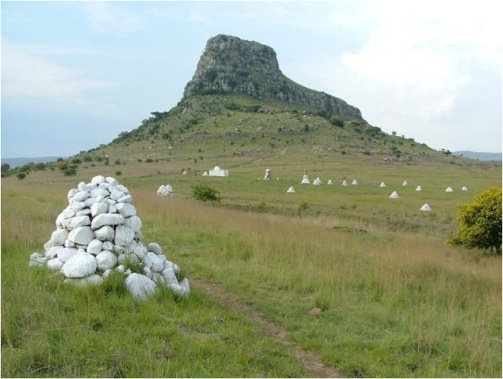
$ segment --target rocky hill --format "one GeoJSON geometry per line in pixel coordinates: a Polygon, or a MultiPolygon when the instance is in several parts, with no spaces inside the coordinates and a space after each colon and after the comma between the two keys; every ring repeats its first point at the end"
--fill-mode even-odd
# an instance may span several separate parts
{"type": "Polygon", "coordinates": [[[236,37],[224,35],[217,35],[209,40],[197,66],[193,79],[185,86],[184,99],[199,94],[207,94],[240,93],[262,99],[273,99],[316,108],[331,113],[347,117],[362,119],[360,110],[339,98],[303,87],[286,77],[280,70],[275,51],[270,47],[256,42],[243,40],[236,37]]]}

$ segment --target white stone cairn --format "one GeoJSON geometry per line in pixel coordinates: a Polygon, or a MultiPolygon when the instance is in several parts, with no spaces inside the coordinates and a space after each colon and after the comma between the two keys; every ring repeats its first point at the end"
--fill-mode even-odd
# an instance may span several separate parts
{"type": "Polygon", "coordinates": [[[395,191],[393,191],[391,195],[388,197],[391,199],[397,199],[399,198],[399,194],[395,191]]]}
{"type": "Polygon", "coordinates": [[[432,209],[426,202],[423,206],[421,206],[420,210],[425,212],[429,212],[433,210],[432,209]]]}
{"type": "MultiPolygon", "coordinates": [[[[65,283],[71,283],[78,286],[101,285],[114,270],[124,276],[124,284],[132,297],[143,300],[155,294],[162,285],[178,296],[188,296],[190,292],[189,280],[181,276],[179,266],[168,260],[161,246],[155,242],[150,242],[145,247],[141,241],[141,231],[142,223],[132,202],[133,198],[126,187],[120,184],[115,178],[99,175],[92,178],[89,183],[82,182],[68,192],[68,205],[56,218],[56,229],[44,245],[45,253],[36,252],[30,255],[29,267],[47,266],[49,270],[62,274],[65,283]]],[[[173,188],[165,184],[162,192],[158,191],[159,195],[165,196],[164,191],[171,193],[173,188]]]]}
{"type": "Polygon", "coordinates": [[[157,195],[162,196],[169,196],[172,194],[173,190],[172,186],[168,184],[164,185],[162,185],[158,188],[157,193],[157,195]]]}

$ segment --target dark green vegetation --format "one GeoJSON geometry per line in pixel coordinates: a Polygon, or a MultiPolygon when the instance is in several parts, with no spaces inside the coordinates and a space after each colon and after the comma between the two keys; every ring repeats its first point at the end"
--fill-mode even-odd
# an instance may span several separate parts
{"type": "Polygon", "coordinates": [[[502,193],[501,188],[494,187],[477,196],[473,203],[460,205],[460,212],[458,217],[458,221],[460,225],[460,230],[455,233],[448,241],[454,245],[485,249],[501,254],[502,240],[502,193]]]}

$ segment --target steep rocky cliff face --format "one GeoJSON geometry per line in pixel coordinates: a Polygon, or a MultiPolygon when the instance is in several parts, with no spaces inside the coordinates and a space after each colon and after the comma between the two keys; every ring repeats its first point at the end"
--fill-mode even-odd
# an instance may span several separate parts
{"type": "Polygon", "coordinates": [[[192,79],[185,87],[184,98],[203,93],[242,93],[259,98],[273,98],[291,103],[311,106],[327,112],[339,114],[343,116],[362,119],[359,109],[348,104],[343,100],[333,96],[306,88],[287,78],[280,70],[275,51],[270,47],[256,42],[242,40],[236,37],[224,35],[218,35],[208,40],[206,47],[198,63],[196,71],[192,79]]]}

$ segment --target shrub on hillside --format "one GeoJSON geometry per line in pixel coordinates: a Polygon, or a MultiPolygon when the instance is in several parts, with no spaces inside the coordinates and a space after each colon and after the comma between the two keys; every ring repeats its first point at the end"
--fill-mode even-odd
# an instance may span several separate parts
{"type": "Polygon", "coordinates": [[[192,197],[196,200],[197,200],[205,202],[211,201],[209,202],[220,202],[221,199],[220,192],[206,185],[194,185],[196,186],[192,186],[192,197]]]}
{"type": "Polygon", "coordinates": [[[464,246],[468,248],[479,248],[492,251],[501,255],[502,241],[502,192],[501,188],[493,187],[477,196],[473,203],[469,204],[461,204],[458,216],[459,230],[449,238],[448,243],[454,246],[464,246]]]}

